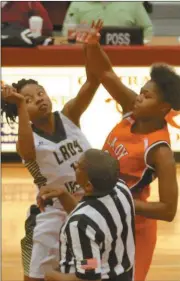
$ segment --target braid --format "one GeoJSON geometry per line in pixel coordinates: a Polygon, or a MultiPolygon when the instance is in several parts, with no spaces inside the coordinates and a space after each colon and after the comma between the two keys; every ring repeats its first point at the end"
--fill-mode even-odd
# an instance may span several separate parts
{"type": "Polygon", "coordinates": [[[8,125],[10,121],[15,122],[16,118],[18,114],[17,113],[17,106],[14,104],[12,104],[8,103],[1,99],[1,114],[2,116],[4,112],[5,113],[6,119],[8,123],[8,125]]]}
{"type": "Polygon", "coordinates": [[[16,92],[20,92],[22,88],[26,85],[30,84],[34,84],[38,85],[38,82],[32,79],[27,79],[29,80],[23,79],[20,80],[16,83],[12,83],[12,86],[18,91],[16,92]]]}
{"type": "MultiPolygon", "coordinates": [[[[18,115],[17,106],[14,104],[7,103],[7,102],[1,99],[1,116],[4,112],[6,116],[6,119],[8,123],[8,125],[10,121],[15,122],[16,118],[18,115]]],[[[12,83],[12,86],[17,90],[18,94],[24,86],[28,84],[34,84],[38,85],[38,82],[32,79],[27,79],[29,80],[24,79],[22,79],[17,82],[18,83],[12,83]]]]}

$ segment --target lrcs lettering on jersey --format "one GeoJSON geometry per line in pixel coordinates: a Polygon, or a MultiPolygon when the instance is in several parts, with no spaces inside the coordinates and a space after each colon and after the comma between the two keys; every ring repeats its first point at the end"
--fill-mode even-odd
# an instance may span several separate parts
{"type": "Polygon", "coordinates": [[[63,163],[65,161],[69,159],[73,156],[79,154],[77,153],[82,153],[83,151],[82,147],[80,145],[77,140],[76,141],[70,142],[67,143],[61,146],[60,147],[59,149],[62,155],[63,159],[60,159],[58,156],[56,152],[53,152],[54,155],[59,165],[63,163]]]}
{"type": "Polygon", "coordinates": [[[128,155],[128,151],[126,149],[123,144],[119,144],[117,143],[118,139],[117,137],[112,138],[112,141],[111,139],[111,135],[110,135],[107,141],[107,144],[110,146],[114,153],[117,158],[117,160],[119,160],[123,157],[127,155],[128,155]]]}

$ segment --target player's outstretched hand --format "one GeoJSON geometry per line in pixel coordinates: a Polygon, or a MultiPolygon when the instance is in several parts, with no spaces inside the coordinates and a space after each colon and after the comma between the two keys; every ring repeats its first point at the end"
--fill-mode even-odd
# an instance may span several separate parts
{"type": "Polygon", "coordinates": [[[96,44],[98,43],[100,38],[100,33],[98,32],[102,29],[103,23],[103,21],[101,20],[96,21],[98,22],[93,21],[91,27],[89,31],[85,31],[79,32],[77,34],[77,39],[76,37],[77,42],[82,43],[89,44],[94,45],[92,44],[96,44]]]}
{"type": "Polygon", "coordinates": [[[7,85],[3,85],[5,86],[1,86],[1,96],[4,101],[8,103],[15,104],[18,106],[20,103],[24,101],[24,99],[23,95],[22,95],[18,93],[17,93],[16,89],[11,86],[7,85]]]}

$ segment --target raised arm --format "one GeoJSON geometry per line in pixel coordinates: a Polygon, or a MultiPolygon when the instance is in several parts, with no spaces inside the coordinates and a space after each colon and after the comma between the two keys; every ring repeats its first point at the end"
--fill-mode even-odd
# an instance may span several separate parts
{"type": "Polygon", "coordinates": [[[25,101],[22,101],[18,106],[18,118],[19,122],[18,131],[18,141],[16,145],[17,152],[25,162],[27,162],[32,161],[36,159],[36,155],[34,143],[33,134],[30,122],[28,113],[26,107],[25,101]]]}
{"type": "Polygon", "coordinates": [[[6,115],[10,114],[10,115],[14,114],[12,112],[16,113],[18,117],[18,141],[16,146],[17,150],[18,153],[25,162],[31,161],[35,160],[36,156],[34,144],[33,135],[31,126],[28,113],[26,108],[26,104],[23,96],[16,92],[14,88],[9,86],[5,86],[3,89],[2,94],[2,99],[10,105],[5,106],[4,111],[6,115]]]}
{"type": "Polygon", "coordinates": [[[131,111],[132,109],[133,104],[136,98],[136,93],[124,85],[120,80],[113,70],[112,67],[111,63],[107,55],[99,44],[100,43],[95,43],[97,44],[88,44],[87,50],[87,54],[89,66],[90,70],[96,75],[105,88],[113,98],[114,99],[122,106],[123,112],[124,113],[131,111]]]}
{"type": "Polygon", "coordinates": [[[100,37],[99,31],[102,27],[102,21],[100,20],[96,23],[92,22],[92,28],[89,33],[85,32],[81,34],[77,38],[79,42],[86,42],[87,46],[87,57],[89,70],[96,76],[106,89],[109,93],[122,107],[124,113],[128,112],[132,110],[132,106],[136,98],[136,93],[124,85],[120,80],[113,70],[111,63],[108,57],[98,42],[100,37]]]}
{"type": "Polygon", "coordinates": [[[88,62],[87,64],[87,60],[86,51],[87,53],[86,45],[84,45],[85,60],[87,80],[86,81],[81,88],[75,98],[70,100],[64,107],[62,111],[63,114],[67,116],[70,120],[78,126],[79,126],[80,118],[81,116],[88,107],[92,100],[100,83],[99,82],[97,78],[90,72],[88,62]]]}

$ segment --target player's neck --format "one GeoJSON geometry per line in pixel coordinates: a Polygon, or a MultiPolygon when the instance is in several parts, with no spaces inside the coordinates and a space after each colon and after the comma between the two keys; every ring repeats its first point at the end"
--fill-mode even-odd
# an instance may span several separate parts
{"type": "Polygon", "coordinates": [[[132,127],[131,131],[134,133],[141,134],[146,134],[154,132],[161,129],[165,126],[165,121],[161,119],[160,120],[156,119],[152,120],[136,120],[136,121],[132,127]]]}
{"type": "Polygon", "coordinates": [[[42,119],[35,122],[34,123],[35,127],[49,134],[53,134],[55,130],[55,121],[54,114],[52,113],[50,114],[45,118],[42,119]]]}

